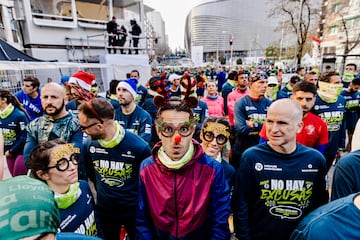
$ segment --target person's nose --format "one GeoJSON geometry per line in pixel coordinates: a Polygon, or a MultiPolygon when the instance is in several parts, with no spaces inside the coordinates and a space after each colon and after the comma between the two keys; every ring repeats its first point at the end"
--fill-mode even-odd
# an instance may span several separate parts
{"type": "Polygon", "coordinates": [[[216,138],[215,136],[209,143],[213,145],[217,145],[216,138]]]}
{"type": "Polygon", "coordinates": [[[182,138],[178,133],[178,130],[176,130],[173,136],[173,137],[172,141],[176,143],[177,144],[181,142],[182,138]]]}
{"type": "Polygon", "coordinates": [[[299,102],[301,107],[305,107],[306,105],[306,99],[303,99],[299,102]]]}
{"type": "Polygon", "coordinates": [[[275,123],[274,122],[271,126],[271,130],[270,128],[271,132],[275,132],[279,131],[279,124],[275,123]]]}
{"type": "Polygon", "coordinates": [[[69,168],[67,169],[72,170],[78,168],[76,167],[78,166],[71,161],[69,161],[69,168]]]}

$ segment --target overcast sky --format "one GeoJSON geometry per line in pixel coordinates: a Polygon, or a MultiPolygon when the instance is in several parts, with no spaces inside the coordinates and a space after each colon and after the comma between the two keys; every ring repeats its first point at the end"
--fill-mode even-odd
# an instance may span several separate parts
{"type": "Polygon", "coordinates": [[[200,4],[205,2],[209,2],[209,0],[143,0],[144,4],[149,6],[160,12],[165,22],[165,30],[169,40],[169,45],[172,50],[179,47],[184,48],[184,30],[186,17],[191,9],[196,6],[200,4]]]}

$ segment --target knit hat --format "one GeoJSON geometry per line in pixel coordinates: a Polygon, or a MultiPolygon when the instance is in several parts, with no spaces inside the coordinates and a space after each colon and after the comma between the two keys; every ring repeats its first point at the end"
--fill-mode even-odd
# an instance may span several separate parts
{"type": "Polygon", "coordinates": [[[137,79],[133,78],[132,78],[125,80],[121,80],[117,86],[117,88],[123,88],[129,91],[133,97],[135,99],[137,95],[137,79]]]}
{"type": "Polygon", "coordinates": [[[0,181],[0,195],[2,200],[0,206],[0,212],[3,212],[1,219],[2,225],[0,228],[0,233],[1,239],[6,240],[25,238],[43,233],[56,233],[60,223],[60,217],[57,206],[54,200],[54,196],[52,191],[44,182],[25,176],[19,176],[0,181]]]}
{"type": "Polygon", "coordinates": [[[262,72],[256,72],[252,74],[251,75],[249,79],[249,82],[255,82],[259,80],[269,79],[268,78],[268,77],[266,73],[262,72]]]}
{"type": "Polygon", "coordinates": [[[78,84],[83,88],[88,91],[90,91],[91,87],[95,82],[96,77],[92,74],[87,72],[81,71],[83,70],[79,70],[76,72],[70,77],[69,82],[69,83],[78,84]]]}
{"type": "Polygon", "coordinates": [[[239,76],[241,74],[245,74],[249,76],[250,74],[250,72],[248,70],[244,69],[239,69],[238,72],[239,76]]]}
{"type": "Polygon", "coordinates": [[[66,75],[65,75],[61,77],[60,82],[62,84],[64,84],[68,82],[70,78],[70,76],[66,75]]]}
{"type": "Polygon", "coordinates": [[[278,82],[276,77],[272,76],[271,75],[268,79],[268,85],[273,84],[278,85],[278,82]]]}

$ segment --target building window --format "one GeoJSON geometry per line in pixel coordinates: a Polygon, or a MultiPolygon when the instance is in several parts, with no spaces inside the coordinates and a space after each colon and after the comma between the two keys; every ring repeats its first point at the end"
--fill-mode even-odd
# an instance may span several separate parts
{"type": "Polygon", "coordinates": [[[18,26],[17,22],[14,17],[13,10],[13,8],[8,7],[7,9],[8,17],[9,21],[10,19],[10,25],[12,33],[13,41],[15,42],[19,42],[18,31],[18,26]]]}
{"type": "Polygon", "coordinates": [[[51,0],[44,1],[40,0],[30,0],[32,13],[33,17],[37,18],[46,19],[56,20],[58,19],[67,20],[71,20],[72,17],[71,0],[65,0],[61,1],[51,0]]]}

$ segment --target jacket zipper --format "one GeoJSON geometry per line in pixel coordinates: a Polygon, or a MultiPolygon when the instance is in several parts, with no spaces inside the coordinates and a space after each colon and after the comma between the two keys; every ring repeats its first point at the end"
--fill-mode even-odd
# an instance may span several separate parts
{"type": "Polygon", "coordinates": [[[178,239],[178,215],[177,198],[176,183],[176,173],[174,173],[174,198],[175,212],[176,228],[176,234],[175,238],[178,239]]]}

